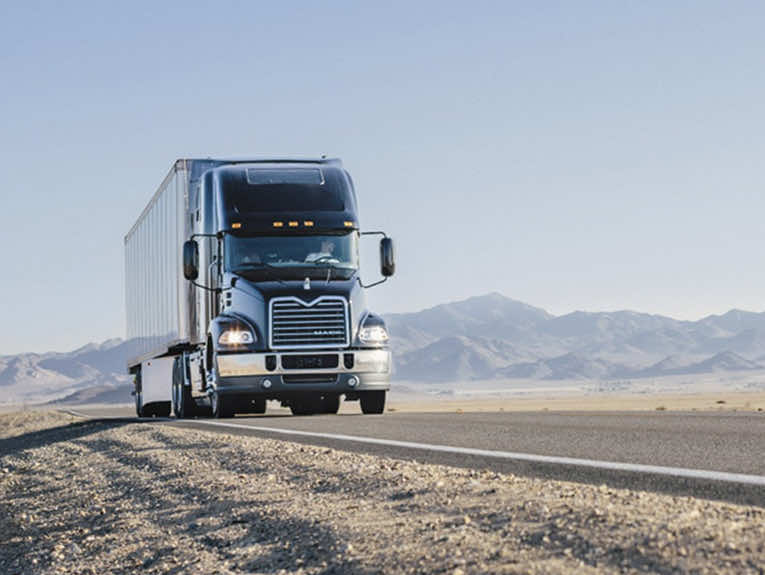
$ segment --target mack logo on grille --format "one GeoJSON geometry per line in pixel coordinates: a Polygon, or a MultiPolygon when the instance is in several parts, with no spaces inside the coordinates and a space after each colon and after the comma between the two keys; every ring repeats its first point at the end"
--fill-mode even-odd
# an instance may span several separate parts
{"type": "Polygon", "coordinates": [[[339,296],[321,296],[308,303],[293,296],[273,298],[270,303],[270,344],[273,349],[341,348],[349,346],[348,315],[348,305],[345,299],[339,296]]]}

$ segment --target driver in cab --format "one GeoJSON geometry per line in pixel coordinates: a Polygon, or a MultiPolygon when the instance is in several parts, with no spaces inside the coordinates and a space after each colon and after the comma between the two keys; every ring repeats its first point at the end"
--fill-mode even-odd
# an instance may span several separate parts
{"type": "Polygon", "coordinates": [[[337,261],[339,260],[333,255],[336,247],[334,241],[330,239],[324,239],[321,243],[320,251],[310,253],[305,257],[305,262],[337,261]]]}

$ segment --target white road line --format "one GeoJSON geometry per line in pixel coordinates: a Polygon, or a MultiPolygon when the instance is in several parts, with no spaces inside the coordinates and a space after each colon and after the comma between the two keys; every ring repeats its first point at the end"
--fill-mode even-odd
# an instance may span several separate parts
{"type": "MultiPolygon", "coordinates": [[[[765,476],[714,471],[596,460],[491,450],[435,444],[420,443],[361,436],[317,432],[220,422],[198,419],[192,423],[225,428],[240,429],[292,436],[308,437],[404,448],[425,451],[450,453],[540,463],[545,463],[641,473],[695,479],[700,479],[761,486],[765,487],[765,476]]],[[[147,419],[147,421],[183,421],[170,418],[147,419]]],[[[94,417],[71,410],[66,411],[79,417],[94,417]]]]}
{"type": "Polygon", "coordinates": [[[200,420],[194,422],[219,427],[251,430],[295,436],[309,437],[396,447],[419,450],[461,454],[504,459],[575,466],[661,475],[696,479],[700,479],[765,486],[765,476],[702,470],[605,461],[492,450],[393,440],[369,437],[306,431],[200,420]]]}

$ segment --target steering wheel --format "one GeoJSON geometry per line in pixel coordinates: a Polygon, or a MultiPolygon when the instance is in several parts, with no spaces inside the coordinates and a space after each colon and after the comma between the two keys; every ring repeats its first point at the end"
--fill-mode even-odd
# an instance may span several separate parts
{"type": "Polygon", "coordinates": [[[312,262],[309,263],[339,263],[340,261],[339,259],[333,256],[329,255],[324,255],[310,261],[312,262]]]}

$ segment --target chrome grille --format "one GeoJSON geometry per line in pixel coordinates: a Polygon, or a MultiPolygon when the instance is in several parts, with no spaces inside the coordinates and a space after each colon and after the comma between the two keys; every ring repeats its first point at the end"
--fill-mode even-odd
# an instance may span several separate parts
{"type": "Polygon", "coordinates": [[[348,307],[345,299],[338,296],[322,296],[308,303],[293,297],[273,298],[270,303],[270,348],[275,349],[336,348],[349,346],[348,327],[348,307]]]}

